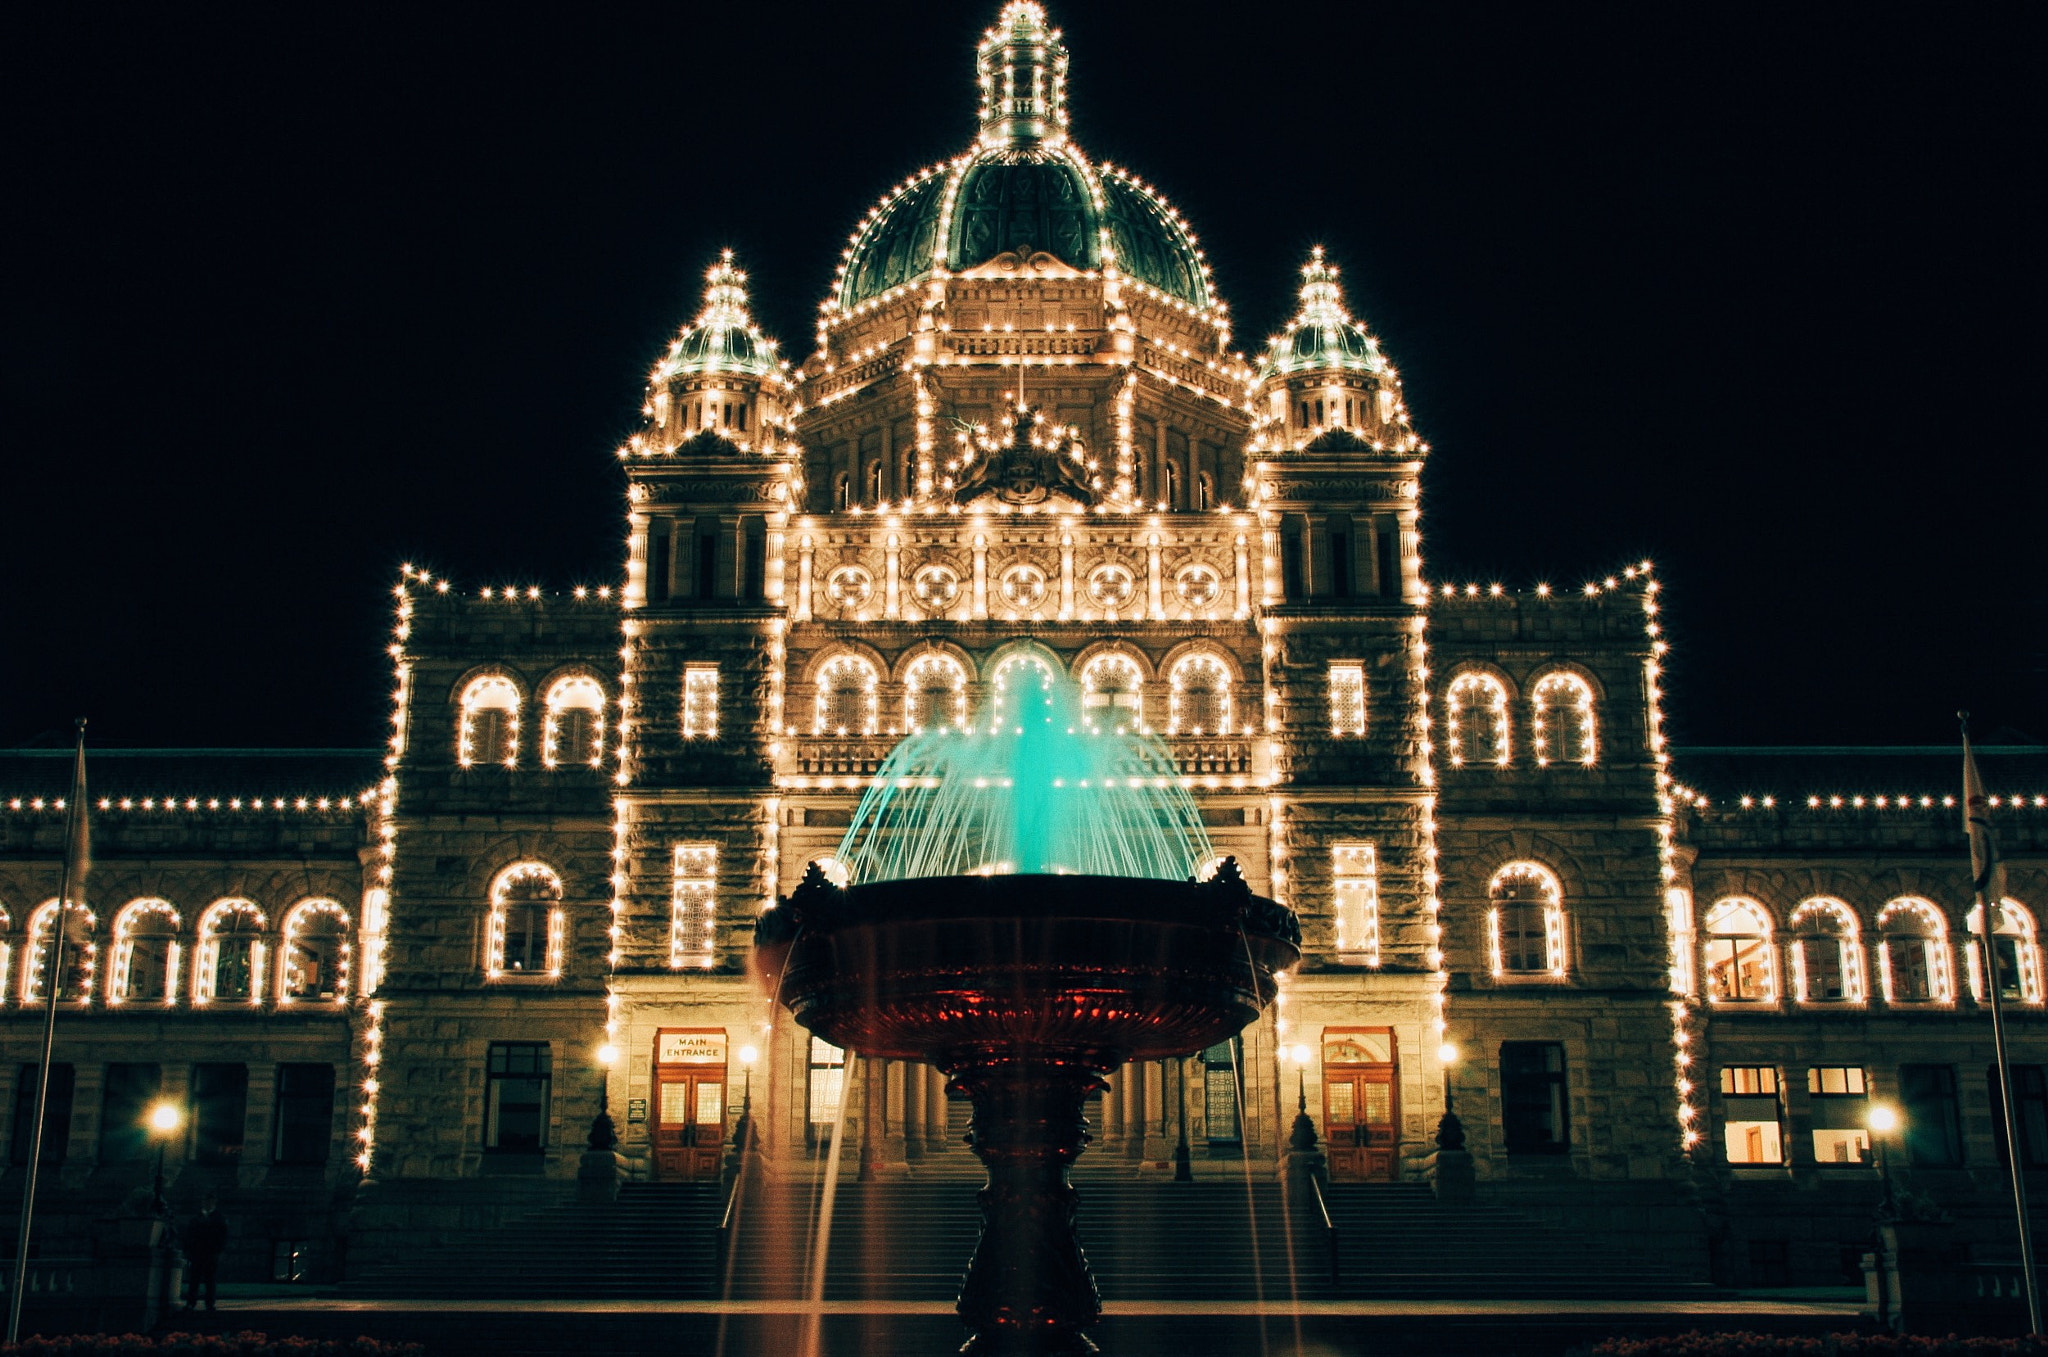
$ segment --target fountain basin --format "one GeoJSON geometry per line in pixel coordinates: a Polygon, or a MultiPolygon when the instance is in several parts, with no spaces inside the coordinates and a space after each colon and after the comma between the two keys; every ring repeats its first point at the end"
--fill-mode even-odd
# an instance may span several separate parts
{"type": "Polygon", "coordinates": [[[1251,893],[1233,860],[1206,882],[1071,875],[949,876],[834,886],[817,870],[757,923],[755,961],[761,981],[808,1031],[861,1056],[927,1061],[946,1073],[949,1090],[974,1102],[971,1145],[990,1173],[982,1193],[983,1233],[963,1282],[958,1310],[975,1334],[964,1352],[1085,1353],[1095,1349],[1081,1331],[1100,1316],[1100,1300],[1073,1228],[1075,1196],[1065,1174],[1088,1140],[1083,1104],[1109,1071],[1129,1061],[1181,1057],[1223,1041],[1254,1021],[1276,992],[1276,974],[1299,962],[1300,926],[1291,911],[1251,893]]]}

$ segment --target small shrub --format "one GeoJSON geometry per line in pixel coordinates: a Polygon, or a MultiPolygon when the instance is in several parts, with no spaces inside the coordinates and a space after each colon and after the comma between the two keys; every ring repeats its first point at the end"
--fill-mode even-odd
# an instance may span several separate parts
{"type": "Polygon", "coordinates": [[[158,1335],[122,1334],[35,1336],[14,1344],[0,1343],[0,1357],[424,1357],[424,1349],[420,1344],[387,1342],[364,1337],[348,1340],[288,1337],[272,1338],[258,1331],[220,1334],[168,1333],[158,1335]]]}
{"type": "Polygon", "coordinates": [[[2037,1337],[1974,1337],[1873,1334],[1777,1335],[1743,1332],[1693,1332],[1673,1336],[1610,1339],[1582,1350],[1586,1357],[2048,1357],[2048,1339],[2037,1337]]]}

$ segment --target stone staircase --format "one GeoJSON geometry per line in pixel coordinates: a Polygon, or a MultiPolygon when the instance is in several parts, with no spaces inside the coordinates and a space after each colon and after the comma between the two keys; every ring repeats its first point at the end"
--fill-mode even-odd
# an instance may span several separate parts
{"type": "MultiPolygon", "coordinates": [[[[1270,1174],[1184,1183],[1132,1177],[1115,1165],[1076,1173],[1082,1243],[1105,1300],[1153,1300],[1561,1298],[1679,1298],[1712,1295],[1711,1288],[1624,1253],[1620,1248],[1491,1206],[1445,1207],[1422,1185],[1346,1185],[1326,1189],[1339,1240],[1341,1271],[1334,1284],[1314,1202],[1290,1201],[1270,1174]]],[[[350,1294],[391,1298],[670,1298],[797,1299],[808,1295],[822,1192],[806,1178],[776,1183],[750,1181],[735,1206],[729,1238],[718,1237],[726,1200],[715,1185],[627,1184],[614,1204],[553,1206],[461,1247],[364,1271],[347,1286],[350,1294]]],[[[859,1183],[850,1172],[838,1183],[825,1266],[824,1296],[836,1300],[953,1300],[979,1231],[976,1181],[962,1174],[859,1183]]]]}

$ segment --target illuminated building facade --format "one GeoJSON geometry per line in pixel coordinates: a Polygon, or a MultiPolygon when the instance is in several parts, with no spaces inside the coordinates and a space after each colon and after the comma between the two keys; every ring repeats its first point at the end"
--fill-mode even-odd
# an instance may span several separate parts
{"type": "MultiPolygon", "coordinates": [[[[1009,684],[1071,677],[1096,721],[1162,733],[1221,853],[1302,917],[1309,960],[1238,1048],[1117,1073],[1097,1109],[1095,1160],[1159,1173],[1185,1120],[1197,1153],[1275,1164],[1302,1096],[1340,1183],[1427,1179],[1448,1083],[1486,1196],[1737,1281],[1834,1280],[1876,1200],[1866,1115],[1872,1099],[1899,1103],[1908,1128],[1898,1161],[1996,1250],[2000,1155],[1986,1075],[1991,1062],[1950,754],[1672,752],[1661,729],[1662,593],[1648,561],[1556,588],[1445,584],[1425,571],[1419,508],[1428,447],[1411,427],[1398,376],[1318,249],[1300,268],[1299,310],[1280,335],[1242,355],[1189,225],[1141,178],[1087,157],[1067,132],[1064,47],[1035,4],[1010,3],[978,52],[979,126],[968,149],[897,184],[855,228],[807,358],[788,362],[750,319],[745,276],[728,255],[710,270],[703,310],[654,365],[641,430],[619,453],[628,489],[624,578],[571,591],[466,587],[409,565],[397,585],[390,754],[102,759],[97,869],[64,1038],[71,1075],[65,1189],[85,1201],[139,1174],[123,1118],[158,1090],[208,1108],[185,1156],[329,1272],[342,1234],[386,1245],[524,1211],[571,1188],[603,1086],[632,1178],[717,1178],[745,1090],[767,1164],[808,1172],[844,1102],[848,1152],[884,1178],[964,1167],[957,1115],[934,1070],[833,1051],[780,1024],[744,969],[753,917],[838,843],[887,751],[908,730],[992,722],[1009,684]]],[[[2048,1166],[2039,911],[2048,907],[2048,759],[1987,754],[2012,883],[1997,929],[2015,1022],[2026,1163],[2048,1166]]],[[[17,758],[0,872],[1,1079],[20,1087],[34,1054],[61,825],[61,760],[17,758]]]]}

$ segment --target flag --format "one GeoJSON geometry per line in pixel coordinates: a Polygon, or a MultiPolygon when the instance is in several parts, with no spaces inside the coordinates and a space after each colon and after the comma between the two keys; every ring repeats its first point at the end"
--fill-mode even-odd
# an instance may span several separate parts
{"type": "Polygon", "coordinates": [[[1997,932],[1998,916],[1991,912],[2000,909],[2005,893],[2004,870],[1998,856],[1995,832],[1990,821],[1990,808],[1965,725],[1963,733],[1963,780],[1965,828],[1970,848],[1974,892],[1987,911],[1982,929],[1988,935],[1997,932]]]}

